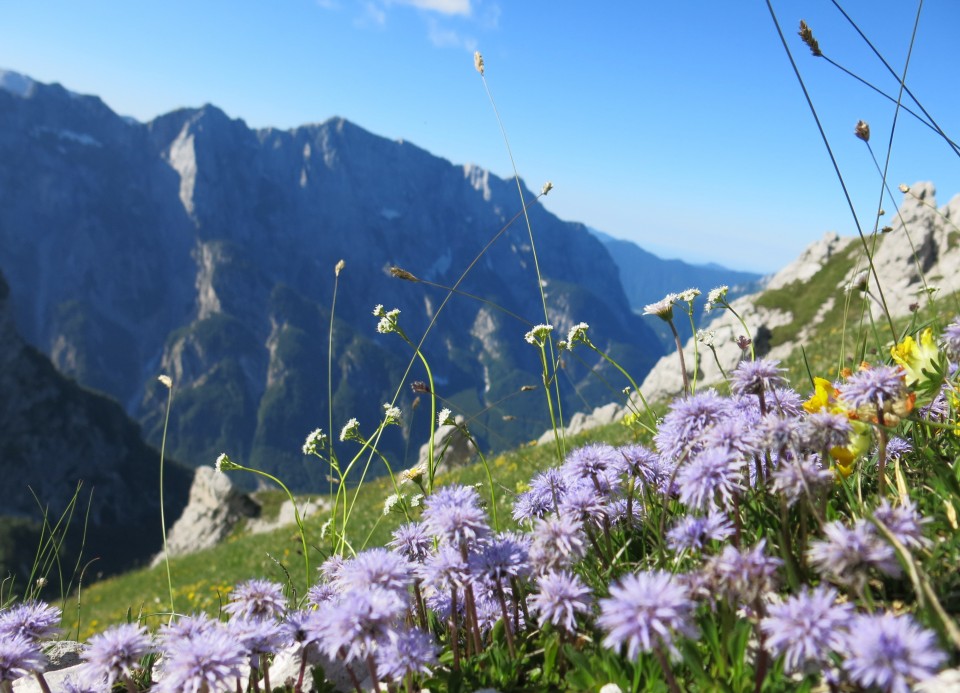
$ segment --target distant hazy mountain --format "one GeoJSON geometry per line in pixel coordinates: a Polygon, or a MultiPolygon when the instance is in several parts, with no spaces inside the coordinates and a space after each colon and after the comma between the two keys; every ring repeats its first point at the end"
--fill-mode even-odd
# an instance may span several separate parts
{"type": "MultiPolygon", "coordinates": [[[[69,536],[60,553],[60,563],[50,576],[53,581],[61,571],[65,581],[71,578],[81,545],[83,562],[92,561],[87,577],[130,568],[149,559],[160,547],[159,454],[141,441],[138,427],[114,400],[85,390],[56,371],[47,358],[22,341],[13,326],[8,286],[0,274],[0,486],[0,580],[16,574],[20,591],[29,575],[42,535],[45,540],[83,481],[69,527],[69,536]],[[49,525],[43,528],[44,512],[49,525]]],[[[167,521],[175,520],[185,505],[192,473],[168,460],[165,476],[167,521]]]]}
{"type": "MultiPolygon", "coordinates": [[[[520,389],[539,382],[539,355],[522,337],[532,324],[544,322],[527,228],[509,221],[522,209],[515,185],[474,166],[456,166],[406,142],[382,139],[340,118],[291,130],[251,129],[212,106],[174,111],[143,124],[116,115],[101,100],[6,73],[0,80],[0,265],[12,288],[14,316],[20,332],[64,373],[117,399],[143,425],[148,441],[159,442],[165,392],[155,379],[163,371],[175,379],[175,398],[168,444],[173,456],[190,464],[211,463],[220,452],[279,475],[299,488],[325,487],[326,468],[300,453],[304,435],[318,426],[326,428],[331,404],[335,433],[352,416],[369,433],[399,386],[405,426],[390,429],[380,443],[396,469],[426,437],[427,414],[415,408],[409,380],[427,380],[418,362],[403,381],[413,351],[395,335],[378,335],[371,310],[376,303],[401,309],[401,325],[418,342],[448,292],[436,286],[393,279],[384,271],[395,264],[434,284],[451,286],[497,232],[507,226],[458,288],[488,301],[454,295],[422,346],[435,377],[437,393],[458,413],[464,413],[483,444],[500,449],[540,433],[546,413],[542,393],[520,389]],[[336,262],[346,260],[337,296],[330,402],[327,395],[328,332],[336,262]]],[[[649,325],[632,312],[609,252],[580,224],[566,223],[534,204],[530,213],[551,321],[561,333],[580,320],[590,322],[592,338],[640,380],[663,352],[649,325]]],[[[562,382],[567,413],[615,399],[622,383],[601,360],[566,358],[562,382]]],[[[341,456],[355,452],[353,444],[341,447],[341,456]]]]}
{"type": "MultiPolygon", "coordinates": [[[[642,311],[644,306],[655,302],[672,292],[679,292],[691,287],[700,289],[704,295],[711,289],[724,284],[730,287],[729,298],[757,291],[762,275],[754,273],[729,269],[714,263],[702,265],[690,264],[678,259],[663,259],[645,250],[633,242],[615,238],[598,230],[590,229],[593,234],[605,244],[619,270],[620,279],[631,307],[636,311],[642,311]]],[[[650,318],[649,323],[657,332],[668,351],[674,349],[674,338],[665,323],[655,318],[650,318]]],[[[677,318],[676,324],[683,340],[691,336],[691,330],[687,320],[677,318]]],[[[704,301],[700,300],[695,308],[695,321],[699,325],[704,301]]]]}

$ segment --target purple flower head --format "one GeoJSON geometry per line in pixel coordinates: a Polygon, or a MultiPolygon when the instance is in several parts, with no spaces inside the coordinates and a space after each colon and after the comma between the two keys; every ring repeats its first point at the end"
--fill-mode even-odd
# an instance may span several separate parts
{"type": "Polygon", "coordinates": [[[699,449],[701,436],[711,427],[719,421],[729,415],[730,405],[728,401],[712,390],[706,390],[685,398],[674,400],[671,405],[671,411],[666,414],[654,438],[660,453],[672,459],[679,459],[685,451],[699,449]]]}
{"type": "Polygon", "coordinates": [[[281,619],[287,608],[287,601],[283,593],[283,586],[278,583],[261,579],[251,579],[237,585],[231,601],[224,607],[224,611],[235,617],[255,619],[281,619]]]}
{"type": "Polygon", "coordinates": [[[341,554],[333,554],[322,563],[319,568],[319,572],[326,581],[330,583],[335,582],[346,559],[341,554]]]}
{"type": "Polygon", "coordinates": [[[220,623],[204,613],[199,613],[193,615],[183,616],[175,622],[160,626],[159,635],[164,650],[177,646],[181,643],[188,643],[197,638],[202,637],[211,631],[221,627],[220,623]]]}
{"type": "Polygon", "coordinates": [[[540,571],[568,567],[584,555],[584,543],[583,524],[578,520],[564,515],[559,517],[549,516],[537,522],[534,527],[532,543],[529,554],[531,562],[540,571]]]}
{"type": "Polygon", "coordinates": [[[774,656],[784,655],[785,669],[790,672],[824,668],[830,664],[830,653],[843,652],[847,627],[853,611],[850,603],[837,604],[837,590],[821,585],[815,589],[802,592],[780,603],[768,607],[766,617],[761,620],[761,627],[766,637],[765,644],[774,656]]]}
{"type": "Polygon", "coordinates": [[[543,517],[554,510],[552,500],[543,494],[533,490],[529,490],[518,495],[514,501],[512,513],[512,516],[518,523],[529,522],[543,517]]]}
{"type": "Polygon", "coordinates": [[[847,416],[841,413],[833,413],[823,410],[809,415],[804,421],[802,430],[805,444],[812,449],[820,451],[828,450],[834,447],[840,447],[848,444],[852,431],[852,427],[847,416]]]}
{"type": "Polygon", "coordinates": [[[803,410],[803,397],[791,387],[774,387],[770,395],[767,399],[768,409],[778,413],[781,417],[794,419],[800,417],[803,410]]]}
{"type": "Polygon", "coordinates": [[[657,475],[660,470],[659,455],[642,445],[636,444],[620,446],[617,451],[621,456],[625,465],[625,471],[635,477],[650,485],[659,486],[661,482],[657,475]]]}
{"type": "Polygon", "coordinates": [[[846,657],[843,663],[844,670],[855,683],[866,688],[872,688],[891,693],[908,693],[913,683],[926,679],[934,675],[947,657],[937,646],[935,633],[917,625],[909,615],[897,616],[891,613],[856,615],[850,622],[850,634],[846,642],[846,657]]]}
{"type": "Polygon", "coordinates": [[[577,575],[567,571],[548,571],[537,578],[538,592],[529,598],[528,602],[531,609],[539,614],[538,621],[541,628],[548,622],[561,627],[571,634],[576,631],[575,613],[589,613],[591,604],[590,590],[577,575]]]}
{"type": "MultiPolygon", "coordinates": [[[[605,511],[606,516],[612,521],[616,523],[636,527],[641,524],[644,516],[644,511],[641,498],[639,497],[639,493],[635,492],[634,497],[628,508],[628,503],[626,498],[618,498],[607,504],[605,511]],[[628,509],[631,515],[628,518],[628,509]]],[[[642,482],[638,481],[638,485],[642,482]]]]}
{"type": "Polygon", "coordinates": [[[758,429],[754,422],[748,422],[742,412],[736,411],[726,418],[718,422],[703,435],[703,447],[707,449],[714,448],[728,452],[736,457],[748,459],[762,453],[761,440],[758,429]]]}
{"type": "Polygon", "coordinates": [[[463,559],[461,551],[451,545],[447,544],[440,546],[436,553],[430,555],[417,569],[421,579],[424,584],[441,592],[449,592],[451,588],[461,589],[472,580],[468,562],[463,559]]]}
{"type": "Polygon", "coordinates": [[[732,546],[726,546],[720,555],[711,558],[705,569],[708,578],[707,585],[711,583],[710,592],[714,595],[721,595],[731,603],[746,606],[752,605],[757,599],[774,590],[777,570],[782,563],[780,559],[765,555],[765,540],[761,540],[751,549],[739,550],[732,546]]]}
{"type": "Polygon", "coordinates": [[[139,668],[141,659],[153,650],[152,641],[145,628],[134,623],[128,623],[114,626],[90,638],[86,648],[80,656],[85,661],[81,666],[81,678],[94,685],[102,683],[109,689],[117,681],[123,678],[132,676],[134,670],[139,668]]]}
{"type": "Polygon", "coordinates": [[[855,409],[865,408],[874,413],[883,408],[886,403],[895,401],[903,397],[905,392],[903,373],[900,367],[881,365],[862,370],[851,375],[848,379],[839,389],[839,397],[855,409]]]}
{"type": "Polygon", "coordinates": [[[273,620],[244,617],[235,617],[228,622],[227,629],[231,636],[240,644],[244,651],[251,657],[266,654],[274,654],[289,644],[288,635],[279,622],[273,620]]]}
{"type": "Polygon", "coordinates": [[[675,633],[694,639],[699,635],[694,622],[695,605],[686,587],[663,570],[626,575],[617,583],[610,586],[610,598],[600,600],[601,613],[596,622],[606,634],[602,646],[619,651],[625,644],[628,658],[635,660],[640,652],[651,652],[656,648],[674,653],[678,652],[673,640],[675,633]]]}
{"type": "Polygon", "coordinates": [[[16,605],[0,612],[0,636],[20,634],[32,640],[41,640],[54,637],[60,633],[59,624],[61,620],[61,610],[57,607],[38,601],[32,601],[16,605]]]}
{"type": "Polygon", "coordinates": [[[758,428],[758,434],[766,449],[778,455],[785,451],[792,451],[798,449],[801,443],[801,424],[797,418],[783,418],[775,414],[768,414],[761,419],[758,428]]]}
{"type": "Polygon", "coordinates": [[[810,561],[819,572],[842,585],[863,585],[867,578],[867,569],[873,567],[890,576],[900,575],[900,568],[893,548],[880,537],[872,524],[860,518],[854,524],[852,528],[848,528],[838,521],[831,522],[824,526],[825,539],[811,542],[808,554],[810,561]]]}
{"type": "Polygon", "coordinates": [[[834,481],[834,473],[830,470],[822,467],[817,456],[807,456],[785,461],[772,475],[772,490],[781,493],[787,498],[788,506],[792,506],[803,498],[816,499],[820,491],[830,487],[834,481]]]}
{"type": "Polygon", "coordinates": [[[783,376],[784,371],[779,366],[779,361],[762,359],[758,359],[754,361],[741,361],[738,367],[731,374],[731,390],[737,394],[743,394],[758,395],[765,391],[769,392],[774,387],[781,387],[787,384],[783,376]]]}
{"type": "Polygon", "coordinates": [[[667,532],[667,544],[675,552],[685,551],[700,553],[709,541],[723,541],[734,534],[734,528],[724,513],[712,512],[703,517],[691,515],[684,516],[676,525],[667,532]]]}
{"type": "Polygon", "coordinates": [[[569,489],[561,502],[560,513],[585,523],[591,522],[598,525],[606,515],[605,499],[589,484],[585,483],[569,489]]]}
{"type": "Polygon", "coordinates": [[[734,497],[743,491],[743,482],[742,465],[733,454],[718,448],[707,448],[682,467],[677,474],[676,481],[680,491],[680,500],[689,507],[704,510],[717,506],[720,500],[728,504],[732,504],[734,497]]]}
{"type": "Polygon", "coordinates": [[[326,625],[323,616],[323,612],[317,609],[290,610],[281,625],[286,641],[300,645],[304,648],[317,643],[320,639],[326,625]]]}
{"type": "Polygon", "coordinates": [[[241,671],[246,663],[247,657],[240,642],[223,628],[219,626],[195,633],[192,637],[175,641],[167,645],[164,652],[163,675],[156,689],[159,693],[199,693],[228,690],[241,675],[241,671]]]}
{"type": "Polygon", "coordinates": [[[569,453],[566,458],[561,470],[569,478],[589,479],[593,483],[597,491],[607,490],[616,479],[626,471],[626,464],[622,455],[612,446],[605,444],[588,444],[569,453]]]}
{"type": "Polygon", "coordinates": [[[423,525],[416,522],[412,522],[401,525],[393,533],[393,540],[387,544],[410,561],[421,564],[433,549],[433,542],[423,525]]]}
{"type": "Polygon", "coordinates": [[[388,640],[380,644],[376,652],[377,677],[390,681],[400,681],[409,674],[431,674],[431,668],[437,661],[437,645],[429,634],[415,628],[404,628],[390,634],[388,640]]]}
{"type": "Polygon", "coordinates": [[[945,353],[950,361],[954,363],[960,362],[960,317],[953,322],[945,327],[941,337],[945,353]]]}
{"type": "Polygon", "coordinates": [[[40,650],[39,644],[20,633],[14,634],[8,634],[0,635],[0,682],[10,682],[32,673],[43,671],[47,665],[47,660],[40,650]]]}
{"type": "Polygon", "coordinates": [[[501,533],[476,553],[469,556],[470,573],[493,580],[507,580],[512,577],[526,576],[530,571],[529,559],[530,539],[524,535],[517,534],[501,533]]]}
{"type": "Polygon", "coordinates": [[[344,563],[334,584],[340,594],[348,594],[352,591],[376,586],[397,591],[405,595],[407,590],[413,579],[413,564],[399,554],[382,548],[374,548],[362,552],[344,563]]]}
{"type": "Polygon", "coordinates": [[[474,488],[457,485],[453,485],[439,489],[424,501],[425,507],[422,518],[426,530],[431,534],[458,547],[462,545],[471,546],[485,539],[490,533],[486,514],[480,506],[480,497],[474,488]]]}
{"type": "Polygon", "coordinates": [[[319,582],[311,586],[308,590],[306,596],[306,603],[313,606],[319,606],[324,603],[335,599],[338,595],[336,588],[331,583],[319,582]]]}
{"type": "Polygon", "coordinates": [[[889,439],[886,446],[886,454],[889,461],[900,459],[914,451],[911,442],[903,438],[894,436],[889,439]]]}
{"type": "Polygon", "coordinates": [[[321,649],[332,659],[342,658],[346,662],[364,658],[375,651],[378,644],[386,642],[408,610],[404,602],[395,591],[373,588],[353,593],[338,603],[328,603],[321,607],[327,625],[322,634],[321,649]]]}
{"type": "Polygon", "coordinates": [[[908,500],[905,504],[894,507],[890,505],[886,498],[881,503],[874,511],[874,518],[886,526],[898,541],[908,548],[921,549],[931,546],[932,541],[923,536],[922,526],[930,522],[930,518],[921,516],[912,500],[908,500]]]}

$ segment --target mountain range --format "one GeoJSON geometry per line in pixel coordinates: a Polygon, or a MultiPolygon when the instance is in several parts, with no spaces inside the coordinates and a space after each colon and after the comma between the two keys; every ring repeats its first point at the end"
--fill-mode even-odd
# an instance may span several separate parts
{"type": "MultiPolygon", "coordinates": [[[[118,402],[154,447],[160,444],[167,393],[156,377],[168,373],[175,386],[166,450],[189,467],[211,463],[219,453],[282,478],[298,490],[324,489],[329,468],[301,453],[303,438],[316,427],[336,431],[353,416],[368,435],[394,399],[403,411],[402,426],[386,430],[379,447],[395,469],[410,463],[427,434],[429,415],[422,395],[409,384],[428,379],[411,346],[420,342],[443,404],[463,415],[483,448],[503,449],[539,435],[548,419],[541,391],[539,352],[522,339],[531,326],[549,320],[560,335],[579,321],[588,321],[592,340],[640,380],[663,353],[654,320],[638,316],[635,309],[662,296],[662,286],[642,282],[661,275],[655,259],[634,267],[626,250],[600,241],[582,224],[562,221],[537,204],[536,196],[474,165],[455,165],[404,141],[387,141],[341,118],[288,130],[253,129],[211,105],[174,111],[144,124],[116,114],[99,99],[0,70],[0,266],[10,287],[11,323],[25,342],[50,359],[58,374],[118,402]],[[413,344],[377,332],[372,309],[377,304],[400,309],[400,323],[413,344]],[[390,276],[391,267],[402,267],[416,282],[390,276]],[[530,230],[522,220],[523,203],[529,205],[530,230]]],[[[565,359],[560,373],[565,413],[588,409],[618,397],[623,384],[608,363],[581,353],[565,359]]],[[[335,442],[337,452],[348,460],[358,447],[335,442]]],[[[28,468],[37,464],[23,450],[12,450],[28,468]]],[[[695,272],[673,291],[698,281],[695,272]]]]}

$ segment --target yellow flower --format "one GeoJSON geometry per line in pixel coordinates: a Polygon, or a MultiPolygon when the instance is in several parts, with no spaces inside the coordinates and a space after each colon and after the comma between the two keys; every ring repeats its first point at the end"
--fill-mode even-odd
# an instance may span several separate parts
{"type": "Polygon", "coordinates": [[[803,403],[803,408],[809,413],[815,413],[825,409],[829,409],[836,395],[836,391],[831,382],[823,378],[815,377],[814,380],[815,391],[809,400],[803,403]]]}
{"type": "Polygon", "coordinates": [[[910,336],[906,336],[902,341],[891,348],[891,355],[894,361],[904,369],[906,380],[906,385],[911,388],[929,383],[930,377],[923,372],[938,373],[939,353],[933,335],[932,329],[928,327],[921,332],[919,344],[910,336]]]}

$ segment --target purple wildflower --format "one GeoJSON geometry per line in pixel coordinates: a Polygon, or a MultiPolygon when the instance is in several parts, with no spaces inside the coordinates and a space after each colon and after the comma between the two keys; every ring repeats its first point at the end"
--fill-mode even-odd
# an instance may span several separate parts
{"type": "Polygon", "coordinates": [[[661,453],[673,459],[679,459],[685,451],[699,449],[701,436],[718,421],[729,415],[729,402],[712,390],[706,390],[685,398],[674,400],[671,406],[671,411],[666,414],[655,436],[657,446],[661,453]]]}
{"type": "Polygon", "coordinates": [[[177,646],[181,643],[188,643],[193,640],[221,627],[220,623],[204,613],[200,613],[181,617],[178,621],[162,626],[159,631],[159,636],[165,650],[177,646]]]}
{"type": "Polygon", "coordinates": [[[410,561],[417,563],[422,563],[433,548],[433,542],[421,523],[413,522],[401,525],[393,533],[393,540],[387,544],[410,561]]]}
{"type": "Polygon", "coordinates": [[[852,431],[852,427],[847,416],[841,413],[833,413],[823,410],[809,415],[804,421],[803,432],[806,445],[815,450],[829,450],[834,447],[847,446],[852,431]]]}
{"type": "Polygon", "coordinates": [[[427,675],[431,673],[430,667],[437,662],[437,647],[432,637],[427,633],[415,628],[406,628],[392,633],[386,642],[380,643],[376,653],[377,672],[379,677],[391,681],[400,681],[409,674],[422,673],[427,675]]]}
{"type": "Polygon", "coordinates": [[[879,537],[875,528],[866,520],[858,519],[852,528],[847,528],[840,521],[831,522],[824,526],[825,539],[812,542],[808,551],[810,561],[820,573],[829,576],[839,584],[846,585],[854,585],[863,584],[867,578],[865,569],[873,567],[890,576],[900,575],[900,568],[893,549],[879,537]]]}
{"type": "Polygon", "coordinates": [[[283,586],[278,583],[261,579],[252,579],[237,585],[231,601],[224,607],[224,611],[235,617],[247,618],[259,620],[270,619],[281,619],[287,608],[287,601],[283,594],[283,586]]]}
{"type": "Polygon", "coordinates": [[[712,512],[702,517],[690,515],[684,517],[672,528],[667,533],[668,546],[677,553],[683,550],[700,553],[709,541],[723,541],[734,534],[734,528],[724,513],[712,512]]]}
{"type": "Polygon", "coordinates": [[[588,613],[590,609],[590,589],[584,585],[578,576],[568,571],[548,571],[537,579],[538,592],[528,599],[530,608],[539,614],[538,621],[541,628],[548,622],[564,628],[567,632],[572,633],[576,630],[575,616],[577,612],[588,613]]]}
{"type": "Polygon", "coordinates": [[[377,588],[354,592],[347,598],[338,603],[328,603],[322,607],[327,625],[322,635],[321,648],[332,659],[341,658],[347,662],[364,658],[375,650],[378,643],[385,642],[407,610],[404,602],[396,592],[377,588]]]}
{"type": "Polygon", "coordinates": [[[809,494],[811,500],[817,497],[819,492],[833,484],[834,480],[834,473],[830,470],[822,467],[817,456],[806,456],[786,461],[772,474],[772,490],[782,493],[788,499],[788,506],[791,506],[809,494]]]}
{"type": "Polygon", "coordinates": [[[790,386],[772,388],[771,395],[767,398],[768,404],[768,408],[777,412],[781,417],[786,418],[794,419],[798,418],[803,410],[803,397],[790,386]]]}
{"type": "Polygon", "coordinates": [[[788,672],[805,671],[811,668],[820,669],[830,664],[830,652],[843,652],[846,630],[854,608],[848,603],[838,604],[836,589],[822,586],[797,594],[782,602],[768,607],[766,617],[761,620],[761,627],[766,636],[765,644],[775,656],[784,655],[785,668],[788,672]]]}
{"type": "Polygon", "coordinates": [[[486,515],[480,505],[480,499],[476,490],[471,487],[452,485],[438,490],[424,501],[425,507],[422,517],[425,528],[430,534],[458,546],[465,545],[470,546],[487,537],[490,531],[486,515]]]}
{"type": "Polygon", "coordinates": [[[247,657],[240,642],[222,627],[218,626],[196,632],[191,637],[172,641],[165,649],[163,675],[156,689],[160,693],[203,693],[207,691],[226,690],[241,676],[241,669],[246,663],[247,657]]]}
{"type": "Polygon", "coordinates": [[[32,601],[16,605],[0,612],[0,636],[20,634],[35,641],[54,637],[60,633],[59,625],[61,618],[61,610],[57,607],[38,601],[32,601]]]}
{"type": "Polygon", "coordinates": [[[382,548],[374,548],[362,552],[344,563],[335,582],[335,586],[341,594],[347,594],[354,590],[377,586],[406,594],[407,589],[412,582],[412,564],[399,554],[382,548]]]}
{"type": "Polygon", "coordinates": [[[230,620],[227,625],[228,632],[239,642],[246,653],[251,656],[256,656],[264,654],[274,654],[288,645],[287,634],[278,621],[245,617],[238,617],[230,620]]]}
{"type": "Polygon", "coordinates": [[[784,451],[791,451],[799,448],[801,441],[801,432],[800,423],[797,418],[782,418],[775,414],[768,414],[761,419],[758,428],[758,435],[767,449],[779,455],[784,451]]]}
{"type": "Polygon", "coordinates": [[[417,571],[425,585],[432,587],[441,592],[449,592],[452,587],[462,588],[471,581],[471,576],[468,563],[464,560],[460,551],[451,545],[441,545],[435,553],[430,555],[424,563],[418,566],[417,571]]]}
{"type": "Polygon", "coordinates": [[[108,689],[118,680],[132,676],[135,669],[139,668],[141,659],[153,650],[151,639],[145,628],[134,623],[127,623],[114,626],[90,638],[86,648],[80,657],[85,661],[82,665],[82,678],[92,684],[103,683],[108,689]]]}
{"type": "Polygon", "coordinates": [[[762,359],[758,359],[754,361],[741,361],[739,365],[731,374],[731,390],[737,394],[747,394],[758,395],[765,391],[769,391],[774,387],[780,387],[787,384],[783,376],[784,371],[779,366],[779,361],[762,359]]]}
{"type": "Polygon", "coordinates": [[[10,682],[32,673],[41,672],[46,668],[47,662],[46,658],[41,652],[38,644],[22,634],[5,634],[0,639],[0,685],[4,682],[10,682]]]}
{"type": "Polygon", "coordinates": [[[622,455],[618,453],[616,449],[606,444],[588,444],[569,453],[566,458],[561,471],[570,478],[590,479],[598,491],[604,491],[608,490],[613,480],[625,471],[626,464],[622,455]]]}
{"type": "Polygon", "coordinates": [[[551,516],[538,521],[534,527],[532,545],[530,551],[530,560],[538,569],[542,571],[570,566],[584,555],[584,538],[582,522],[564,515],[559,517],[551,516]]]}
{"type": "Polygon", "coordinates": [[[945,353],[950,360],[955,363],[960,362],[960,317],[953,322],[945,327],[941,336],[942,341],[945,353]]]}
{"type": "Polygon", "coordinates": [[[902,459],[906,455],[913,452],[913,446],[907,439],[895,436],[888,440],[885,451],[888,460],[902,459]]]}
{"type": "Polygon", "coordinates": [[[629,659],[636,659],[640,652],[648,652],[662,648],[672,653],[677,652],[674,642],[674,632],[693,639],[698,636],[693,617],[695,608],[687,589],[669,573],[662,571],[653,571],[627,575],[610,587],[610,598],[600,600],[601,613],[597,620],[598,624],[607,634],[603,641],[603,646],[617,651],[625,644],[629,659]]]}
{"type": "Polygon", "coordinates": [[[306,647],[317,642],[320,638],[325,626],[325,622],[322,612],[316,609],[290,610],[281,625],[286,641],[306,647]]]}
{"type": "Polygon", "coordinates": [[[319,572],[327,582],[334,583],[346,559],[341,554],[333,554],[322,563],[319,568],[319,572]]]}
{"type": "Polygon", "coordinates": [[[322,582],[318,582],[309,588],[306,595],[307,604],[314,606],[319,606],[324,603],[335,599],[338,593],[334,586],[328,583],[322,582]]]}
{"type": "Polygon", "coordinates": [[[782,563],[780,559],[767,556],[765,552],[765,540],[761,540],[751,549],[739,550],[732,546],[726,546],[720,555],[711,558],[705,569],[710,596],[721,595],[730,602],[746,606],[752,605],[757,599],[774,590],[777,570],[782,563]]]}
{"type": "Polygon", "coordinates": [[[600,523],[606,515],[604,502],[598,493],[591,485],[584,483],[569,489],[561,502],[560,511],[562,515],[568,515],[585,523],[589,522],[600,523]]]}
{"type": "Polygon", "coordinates": [[[747,459],[762,453],[761,441],[756,424],[747,421],[741,412],[735,412],[729,417],[717,422],[703,437],[703,448],[715,448],[726,451],[738,457],[747,459]]]}
{"type": "Polygon", "coordinates": [[[881,365],[859,371],[852,375],[840,388],[839,397],[856,409],[865,408],[872,412],[876,413],[878,409],[882,410],[886,403],[890,403],[902,397],[905,389],[902,371],[899,367],[881,365]]]}
{"type": "Polygon", "coordinates": [[[661,482],[657,475],[660,470],[658,454],[639,444],[632,444],[619,447],[617,451],[623,459],[626,472],[650,485],[659,486],[661,482]]]}
{"type": "Polygon", "coordinates": [[[525,536],[517,534],[501,533],[494,538],[490,543],[482,547],[479,552],[469,557],[469,563],[472,574],[495,580],[501,580],[526,575],[529,571],[528,557],[530,545],[529,539],[525,536]]]}
{"type": "Polygon", "coordinates": [[[718,448],[707,448],[680,469],[675,480],[680,490],[680,500],[689,507],[703,510],[717,505],[719,498],[729,504],[743,490],[741,468],[741,463],[730,453],[718,448]]]}
{"type": "Polygon", "coordinates": [[[916,549],[926,548],[932,545],[932,541],[923,536],[922,525],[930,522],[930,518],[924,517],[920,514],[912,500],[908,500],[905,504],[894,507],[890,506],[886,498],[881,503],[874,511],[874,518],[885,525],[899,542],[905,546],[916,549]]]}
{"type": "Polygon", "coordinates": [[[850,634],[846,643],[846,657],[843,663],[843,668],[854,682],[866,688],[875,688],[892,693],[908,693],[913,683],[931,677],[946,659],[944,653],[937,648],[935,634],[931,631],[918,626],[909,615],[897,616],[891,613],[857,615],[850,622],[850,634]]]}

